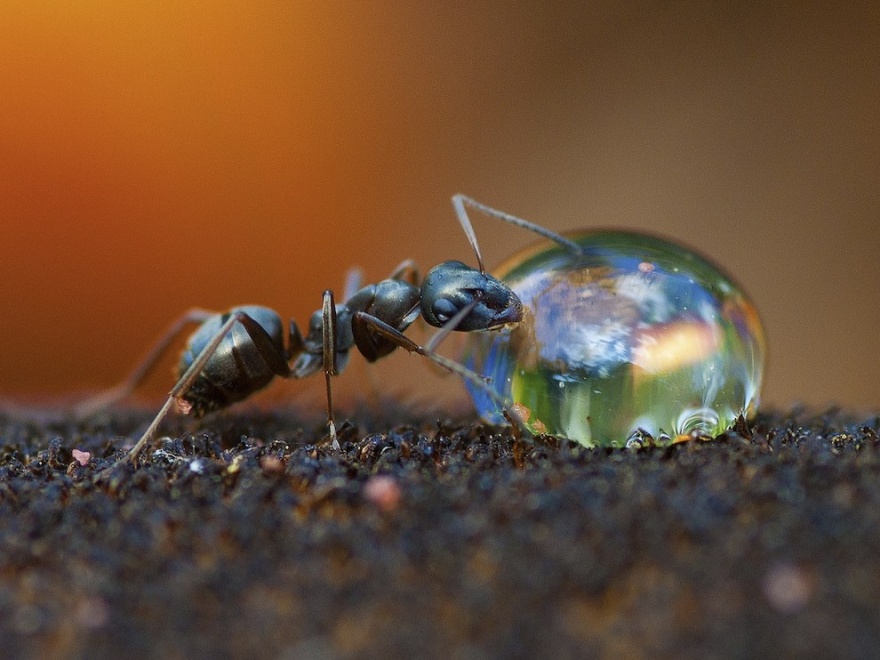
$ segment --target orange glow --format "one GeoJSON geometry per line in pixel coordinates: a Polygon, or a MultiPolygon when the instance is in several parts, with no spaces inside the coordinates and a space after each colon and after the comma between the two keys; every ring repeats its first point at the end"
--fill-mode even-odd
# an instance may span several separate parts
{"type": "MultiPolygon", "coordinates": [[[[474,260],[447,201],[458,191],[561,231],[590,226],[641,228],[684,240],[720,263],[751,293],[768,328],[771,366],[766,401],[877,405],[877,392],[865,386],[879,368],[876,346],[876,248],[878,236],[878,64],[875,2],[807,11],[793,8],[612,3],[459,4],[184,0],[180,2],[3,0],[0,14],[0,397],[65,393],[109,385],[121,378],[168,323],[191,306],[224,309],[236,304],[263,303],[304,324],[327,287],[341,288],[347,268],[359,264],[372,282],[409,257],[425,269],[444,259],[474,260]]],[[[497,263],[531,239],[522,232],[479,219],[475,223],[488,263],[497,263]]],[[[394,358],[399,373],[427,374],[420,359],[394,358]]],[[[169,388],[168,371],[160,369],[154,387],[169,388]]],[[[319,382],[302,386],[321,395],[319,382]]]]}
{"type": "Polygon", "coordinates": [[[632,362],[636,367],[635,376],[637,380],[647,374],[653,375],[666,373],[685,366],[699,362],[717,348],[720,338],[711,326],[700,322],[674,322],[640,333],[637,345],[633,353],[632,362]]]}
{"type": "Polygon", "coordinates": [[[351,13],[287,4],[205,2],[153,6],[142,3],[5,3],[0,12],[5,37],[0,42],[0,71],[5,101],[0,115],[2,202],[2,279],[9,315],[2,322],[4,387],[33,392],[109,382],[119,377],[157,331],[190,305],[226,307],[256,295],[301,316],[317,306],[323,282],[338,283],[348,263],[334,260],[335,236],[345,236],[350,245],[365,233],[333,198],[332,188],[353,180],[366,189],[379,185],[377,176],[351,170],[376,136],[367,132],[355,140],[346,135],[376,109],[346,103],[346,96],[366,97],[367,78],[348,66],[352,63],[351,13]]]}

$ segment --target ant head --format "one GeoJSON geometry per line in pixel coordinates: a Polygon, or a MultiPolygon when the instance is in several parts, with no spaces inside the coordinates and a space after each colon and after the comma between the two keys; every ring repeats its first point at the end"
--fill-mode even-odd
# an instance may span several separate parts
{"type": "Polygon", "coordinates": [[[436,266],[425,275],[421,290],[421,305],[423,317],[433,326],[442,327],[464,308],[471,305],[472,309],[459,321],[454,329],[460,331],[470,331],[491,329],[521,321],[523,312],[522,303],[512,290],[496,278],[458,261],[448,261],[436,266]]]}

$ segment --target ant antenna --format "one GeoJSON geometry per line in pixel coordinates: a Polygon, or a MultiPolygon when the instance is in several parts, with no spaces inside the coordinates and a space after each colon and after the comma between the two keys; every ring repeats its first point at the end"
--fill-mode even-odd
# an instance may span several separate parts
{"type": "Polygon", "coordinates": [[[475,253],[477,259],[479,271],[485,274],[485,269],[481,253],[478,244],[477,239],[465,207],[466,204],[479,210],[483,210],[483,206],[474,200],[459,193],[452,196],[452,203],[459,222],[471,246],[475,253]]]}
{"type": "Polygon", "coordinates": [[[583,250],[577,243],[559,234],[534,223],[481,203],[468,196],[459,193],[452,196],[452,203],[460,224],[463,230],[476,254],[480,272],[485,272],[482,258],[470,220],[467,213],[466,206],[477,210],[489,216],[530,231],[544,238],[551,240],[578,257],[583,256],[583,250]]]}

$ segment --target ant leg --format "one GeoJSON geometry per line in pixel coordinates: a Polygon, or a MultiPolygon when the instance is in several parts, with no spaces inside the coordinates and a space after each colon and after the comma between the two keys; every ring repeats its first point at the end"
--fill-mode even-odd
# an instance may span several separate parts
{"type": "Polygon", "coordinates": [[[578,257],[583,254],[582,248],[575,242],[568,239],[559,234],[534,223],[488,206],[460,193],[452,196],[452,203],[460,224],[463,230],[476,254],[480,271],[485,272],[481,255],[477,243],[474,231],[467,212],[466,206],[479,211],[490,217],[496,218],[513,225],[527,230],[555,242],[578,257]]]}
{"type": "Polygon", "coordinates": [[[245,329],[259,351],[261,356],[277,375],[285,377],[289,375],[289,368],[264,328],[247,314],[241,310],[229,314],[229,318],[222,325],[189,366],[171,390],[164,404],[136,444],[121,461],[136,463],[139,456],[149,443],[159,425],[168,413],[172,405],[184,395],[195,381],[208,361],[213,355],[220,344],[236,323],[240,323],[245,329]]]}
{"type": "Polygon", "coordinates": [[[322,317],[322,343],[323,363],[326,385],[328,417],[328,427],[333,449],[337,451],[340,449],[333,417],[332,388],[331,377],[338,374],[336,354],[337,316],[333,293],[329,288],[323,294],[322,317]]]}
{"type": "Polygon", "coordinates": [[[346,273],[343,300],[348,300],[358,292],[362,288],[363,280],[363,271],[358,267],[351,267],[346,273]]]}
{"type": "MultiPolygon", "coordinates": [[[[456,328],[460,321],[470,313],[477,304],[477,300],[474,300],[466,305],[460,310],[448,321],[440,328],[436,330],[424,347],[428,352],[435,352],[439,346],[456,328]]],[[[442,375],[449,374],[446,370],[437,368],[437,365],[429,363],[429,366],[433,368],[433,371],[438,372],[442,375]]]]}
{"type": "Polygon", "coordinates": [[[461,320],[469,314],[477,304],[478,301],[475,299],[466,305],[460,310],[441,327],[437,330],[429,340],[425,347],[428,351],[435,352],[437,348],[457,327],[461,320]]]}
{"type": "MultiPolygon", "coordinates": [[[[488,385],[485,378],[460,364],[437,353],[428,347],[437,343],[433,338],[428,342],[428,346],[422,346],[416,343],[391,326],[379,319],[364,312],[357,312],[355,316],[358,322],[370,327],[372,331],[381,335],[406,350],[423,356],[466,380],[489,396],[504,412],[505,416],[509,416],[524,433],[531,437],[531,433],[518,411],[488,385]]],[[[445,327],[436,334],[444,332],[445,327]]]]}
{"type": "MultiPolygon", "coordinates": [[[[418,286],[418,268],[413,260],[407,259],[394,268],[386,279],[396,280],[406,282],[414,286],[418,286]]],[[[362,288],[363,280],[363,271],[357,267],[353,267],[348,270],[346,274],[344,293],[343,300],[347,301],[353,297],[362,288]]]]}
{"type": "Polygon", "coordinates": [[[187,325],[202,322],[216,313],[203,309],[193,308],[174,321],[160,337],[154,345],[137,364],[130,374],[120,383],[81,402],[74,407],[74,415],[79,418],[85,418],[100,410],[110,406],[127,397],[140,385],[162,358],[170,345],[187,325]]]}
{"type": "Polygon", "coordinates": [[[417,286],[419,278],[419,273],[418,268],[414,260],[408,259],[400,263],[391,273],[387,279],[402,281],[417,286]]]}

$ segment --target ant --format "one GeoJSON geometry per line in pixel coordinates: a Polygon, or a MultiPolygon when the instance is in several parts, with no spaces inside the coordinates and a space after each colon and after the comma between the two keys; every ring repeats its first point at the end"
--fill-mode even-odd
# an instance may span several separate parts
{"type": "Polygon", "coordinates": [[[178,379],[166,401],[138,441],[121,461],[136,463],[175,401],[183,414],[191,412],[197,417],[245,399],[266,386],[276,377],[301,379],[323,370],[326,383],[329,438],[334,449],[340,449],[333,416],[331,378],[343,370],[354,347],[371,363],[399,348],[422,355],[475,384],[495,399],[499,398],[481,376],[436,353],[435,348],[452,330],[465,332],[492,330],[522,321],[523,304],[509,287],[485,271],[482,256],[467,211],[467,207],[537,234],[580,252],[578,245],[538,225],[480,203],[458,193],[451,198],[456,216],[477,258],[478,269],[457,261],[445,261],[430,270],[419,285],[417,268],[412,261],[404,261],[384,281],[355,290],[357,277],[349,277],[344,303],[336,304],[332,290],[324,290],[322,308],[312,315],[305,339],[294,320],[290,320],[286,348],[281,317],[274,310],[256,305],[234,307],[223,314],[196,308],[177,318],[133,371],[120,383],[78,405],[77,414],[85,417],[130,395],[157,364],[169,346],[188,324],[201,323],[189,338],[178,365],[178,379]],[[402,334],[420,316],[430,325],[441,329],[423,347],[402,334]]]}

